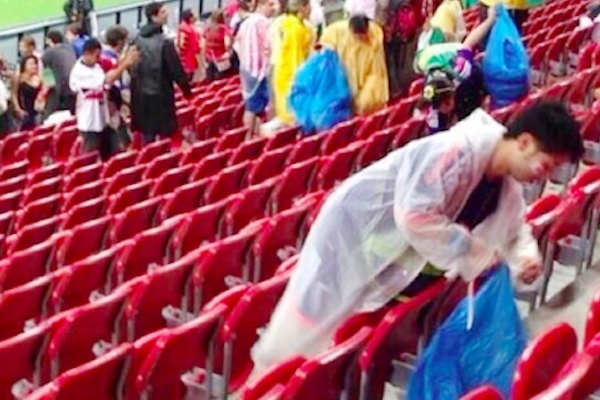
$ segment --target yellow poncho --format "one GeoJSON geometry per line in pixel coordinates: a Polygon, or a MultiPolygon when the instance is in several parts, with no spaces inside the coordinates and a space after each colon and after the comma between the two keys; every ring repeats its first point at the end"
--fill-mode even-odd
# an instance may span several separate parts
{"type": "Polygon", "coordinates": [[[335,50],[338,54],[345,68],[348,79],[354,98],[354,106],[356,114],[366,114],[385,107],[389,99],[388,77],[383,42],[383,29],[373,21],[369,23],[369,41],[363,41],[355,36],[351,31],[347,20],[335,22],[326,28],[321,38],[322,44],[335,50]]]}
{"type": "Polygon", "coordinates": [[[275,50],[275,56],[273,74],[276,116],[284,122],[290,124],[294,122],[294,117],[291,113],[288,107],[288,100],[295,77],[297,71],[309,56],[313,43],[313,30],[308,26],[299,17],[289,14],[279,17],[281,21],[278,21],[279,35],[280,39],[276,45],[280,48],[275,50]]]}

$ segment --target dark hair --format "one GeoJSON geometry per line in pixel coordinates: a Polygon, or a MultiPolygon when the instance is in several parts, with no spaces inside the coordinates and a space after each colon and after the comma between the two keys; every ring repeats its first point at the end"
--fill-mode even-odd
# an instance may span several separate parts
{"type": "Polygon", "coordinates": [[[455,95],[455,86],[448,74],[440,70],[434,70],[426,77],[426,81],[423,90],[423,95],[419,101],[418,108],[422,108],[427,105],[431,105],[435,109],[439,108],[442,103],[455,95]]]}
{"type": "Polygon", "coordinates": [[[542,151],[552,154],[564,154],[569,156],[572,162],[577,162],[581,157],[584,151],[583,140],[580,134],[580,125],[562,103],[554,101],[541,101],[521,111],[518,115],[508,126],[508,130],[505,134],[505,138],[516,138],[524,133],[529,133],[536,139],[542,151]]]}
{"type": "Polygon", "coordinates": [[[83,48],[83,53],[88,53],[96,51],[101,49],[102,48],[100,42],[95,38],[91,38],[85,41],[83,48]]]}
{"type": "Polygon", "coordinates": [[[361,14],[357,14],[352,16],[349,20],[349,24],[351,32],[358,35],[366,34],[368,32],[369,24],[369,20],[366,16],[361,14]]]}
{"type": "Polygon", "coordinates": [[[129,35],[128,31],[124,26],[120,25],[113,25],[106,31],[105,35],[106,43],[111,46],[117,46],[121,42],[125,42],[129,35]]]}
{"type": "Polygon", "coordinates": [[[224,11],[220,9],[216,9],[214,10],[213,10],[210,16],[210,17],[211,22],[218,24],[224,24],[225,22],[225,18],[224,11]]]}
{"type": "Polygon", "coordinates": [[[190,9],[186,9],[182,11],[181,16],[181,21],[183,21],[187,23],[191,22],[194,16],[193,11],[190,9]]]}
{"type": "Polygon", "coordinates": [[[19,40],[23,43],[28,46],[36,48],[36,42],[32,35],[25,35],[19,40]]]}
{"type": "Polygon", "coordinates": [[[47,37],[51,42],[55,44],[59,44],[64,42],[64,37],[62,33],[60,31],[56,30],[52,30],[48,32],[47,37]]]}
{"type": "Polygon", "coordinates": [[[32,59],[35,60],[36,64],[40,61],[38,59],[36,56],[32,55],[30,55],[23,57],[20,61],[19,66],[20,70],[18,70],[22,73],[25,69],[27,62],[32,59]]]}
{"type": "Polygon", "coordinates": [[[147,5],[144,10],[146,18],[150,21],[151,21],[153,17],[157,16],[163,6],[163,2],[154,2],[147,5]]]}

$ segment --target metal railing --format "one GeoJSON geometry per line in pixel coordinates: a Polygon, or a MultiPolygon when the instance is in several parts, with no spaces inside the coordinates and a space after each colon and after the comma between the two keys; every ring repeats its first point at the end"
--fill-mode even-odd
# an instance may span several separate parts
{"type": "MultiPolygon", "coordinates": [[[[18,55],[18,42],[23,35],[30,35],[35,39],[38,49],[43,49],[46,35],[52,29],[64,31],[67,25],[67,20],[63,17],[8,29],[0,30],[0,54],[10,62],[16,62],[18,55]]],[[[99,33],[115,24],[121,24],[134,34],[145,21],[142,8],[152,0],[144,0],[133,3],[104,9],[97,11],[99,33]]],[[[189,8],[204,16],[216,8],[222,7],[225,0],[164,0],[163,3],[169,8],[169,27],[174,29],[178,24],[181,11],[189,8]]],[[[343,0],[325,0],[324,5],[328,19],[337,18],[342,9],[343,0]]]]}

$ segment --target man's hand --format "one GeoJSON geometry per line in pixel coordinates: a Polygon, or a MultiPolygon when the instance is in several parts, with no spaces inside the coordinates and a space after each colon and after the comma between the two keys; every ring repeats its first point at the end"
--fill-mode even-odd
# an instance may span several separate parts
{"type": "Polygon", "coordinates": [[[123,60],[125,64],[129,67],[130,67],[138,63],[141,57],[141,54],[139,50],[135,46],[131,46],[127,51],[125,55],[123,60]]]}
{"type": "Polygon", "coordinates": [[[530,259],[524,262],[521,272],[518,278],[525,284],[530,284],[534,282],[543,272],[542,261],[538,258],[533,258],[535,259],[530,259]]]}

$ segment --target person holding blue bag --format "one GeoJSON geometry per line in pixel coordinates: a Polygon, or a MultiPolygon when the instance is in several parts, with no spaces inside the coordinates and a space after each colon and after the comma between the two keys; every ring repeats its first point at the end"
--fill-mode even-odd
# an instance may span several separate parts
{"type": "Polygon", "coordinates": [[[530,66],[528,54],[516,26],[504,6],[500,4],[495,6],[497,17],[488,39],[485,56],[483,62],[483,73],[488,91],[491,97],[492,107],[497,108],[506,106],[525,97],[529,91],[529,84],[530,66]]]}
{"type": "Polygon", "coordinates": [[[506,128],[480,108],[447,131],[413,141],[347,179],[330,194],[319,212],[304,243],[287,287],[266,328],[252,352],[256,374],[293,356],[312,357],[327,349],[337,329],[353,314],[381,309],[400,295],[411,297],[443,277],[472,282],[502,260],[507,262],[516,281],[531,284],[541,275],[541,259],[537,244],[524,220],[525,206],[522,183],[545,178],[559,165],[567,161],[577,162],[582,155],[583,145],[578,123],[561,103],[541,102],[521,112],[506,128]]]}

